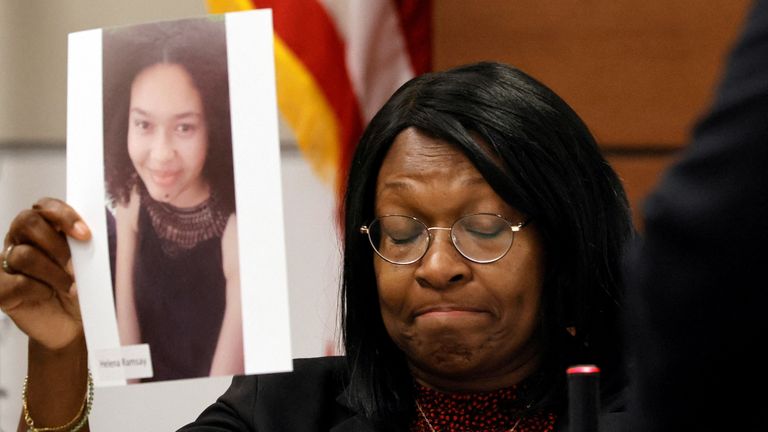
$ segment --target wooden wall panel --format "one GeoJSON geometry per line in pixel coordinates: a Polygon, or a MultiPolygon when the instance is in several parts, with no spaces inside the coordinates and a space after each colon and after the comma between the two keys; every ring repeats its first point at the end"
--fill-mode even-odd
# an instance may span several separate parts
{"type": "Polygon", "coordinates": [[[434,65],[437,70],[469,62],[492,59],[514,64],[544,82],[567,100],[585,120],[601,143],[607,146],[655,146],[678,147],[685,143],[689,126],[702,109],[706,107],[722,63],[723,56],[736,34],[748,5],[749,0],[588,0],[572,1],[550,0],[434,0],[434,65]]]}

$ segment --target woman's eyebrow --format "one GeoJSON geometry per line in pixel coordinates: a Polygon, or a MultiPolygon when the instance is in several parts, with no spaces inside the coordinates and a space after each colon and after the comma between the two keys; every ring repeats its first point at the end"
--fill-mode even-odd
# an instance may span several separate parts
{"type": "MultiPolygon", "coordinates": [[[[403,180],[390,180],[384,182],[381,189],[408,190],[413,189],[413,185],[409,181],[403,180]]],[[[482,176],[478,175],[466,179],[462,181],[461,186],[472,186],[485,184],[486,180],[482,176]]]]}
{"type": "MultiPolygon", "coordinates": [[[[202,113],[195,111],[190,111],[172,115],[174,119],[183,119],[193,117],[200,118],[204,117],[202,113]]],[[[150,112],[138,107],[133,107],[130,109],[130,113],[135,113],[144,116],[148,117],[152,115],[150,112]]]]}
{"type": "Polygon", "coordinates": [[[146,111],[140,108],[134,107],[133,106],[130,110],[131,113],[136,113],[145,116],[149,116],[149,112],[146,111]]]}
{"type": "Polygon", "coordinates": [[[191,111],[187,112],[181,113],[174,115],[174,118],[179,119],[181,119],[193,117],[201,118],[203,117],[202,113],[201,113],[194,111],[191,111]]]}
{"type": "Polygon", "coordinates": [[[383,184],[381,189],[384,190],[390,189],[397,190],[406,190],[413,189],[412,185],[405,181],[399,180],[390,180],[392,181],[387,181],[383,184]]]}

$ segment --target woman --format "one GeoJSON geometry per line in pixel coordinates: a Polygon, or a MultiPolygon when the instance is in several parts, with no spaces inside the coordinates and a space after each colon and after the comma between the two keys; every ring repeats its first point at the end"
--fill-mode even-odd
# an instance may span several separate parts
{"type": "MultiPolygon", "coordinates": [[[[565,368],[575,363],[594,362],[602,368],[603,432],[620,427],[621,392],[624,382],[618,319],[622,294],[619,266],[626,241],[632,232],[627,203],[618,178],[601,156],[590,133],[573,111],[550,90],[518,70],[496,63],[482,63],[415,78],[398,90],[368,125],[353,158],[345,201],[344,267],[341,310],[346,357],[297,360],[294,373],[235,378],[229,391],[184,430],[289,430],[532,431],[567,430],[565,368]]],[[[82,338],[73,324],[66,337],[53,337],[13,311],[32,307],[15,283],[43,297],[47,288],[17,275],[1,277],[3,304],[12,303],[9,313],[31,337],[30,385],[55,370],[77,372],[79,391],[84,389],[85,365],[74,360],[85,356],[82,338]],[[51,349],[62,345],[64,354],[51,358],[51,349]]],[[[30,227],[43,221],[81,239],[78,216],[61,201],[44,200],[38,209],[19,215],[8,236],[15,246],[9,263],[14,272],[25,273],[15,251],[34,249],[23,241],[39,231],[30,227]]],[[[66,247],[50,233],[45,240],[56,245],[42,248],[66,262],[66,247]]],[[[61,274],[62,282],[47,282],[64,301],[72,298],[65,288],[71,277],[61,274]]],[[[70,401],[69,418],[61,413],[52,423],[69,421],[78,404],[70,401]]],[[[48,406],[44,395],[37,395],[39,406],[48,406]]],[[[82,393],[67,391],[74,400],[82,393]]]]}
{"type": "Polygon", "coordinates": [[[147,381],[154,381],[241,373],[243,369],[238,260],[230,127],[225,29],[221,19],[195,19],[182,21],[134,26],[105,31],[103,39],[104,73],[104,126],[105,166],[107,191],[114,207],[114,238],[110,238],[115,257],[113,270],[118,326],[122,345],[146,343],[150,346],[154,375],[147,381]]]}

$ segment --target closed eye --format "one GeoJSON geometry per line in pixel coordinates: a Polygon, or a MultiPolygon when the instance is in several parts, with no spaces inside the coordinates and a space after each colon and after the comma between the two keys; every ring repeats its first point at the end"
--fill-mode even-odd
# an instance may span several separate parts
{"type": "Polygon", "coordinates": [[[421,235],[420,233],[417,233],[410,235],[406,233],[388,233],[387,238],[389,238],[392,243],[396,245],[403,245],[407,244],[412,243],[418,240],[421,235]]]}
{"type": "Polygon", "coordinates": [[[483,239],[491,239],[497,237],[505,232],[509,228],[505,227],[500,227],[484,229],[480,228],[475,228],[467,227],[465,230],[467,233],[475,237],[483,239]]]}

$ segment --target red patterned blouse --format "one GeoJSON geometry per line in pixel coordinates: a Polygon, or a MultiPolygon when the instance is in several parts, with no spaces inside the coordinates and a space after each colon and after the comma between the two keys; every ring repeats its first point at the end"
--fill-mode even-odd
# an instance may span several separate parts
{"type": "Polygon", "coordinates": [[[416,384],[416,399],[417,405],[416,416],[410,426],[410,432],[462,432],[466,431],[501,432],[549,432],[554,431],[556,416],[551,412],[530,412],[523,415],[526,410],[525,401],[520,400],[517,386],[487,392],[471,393],[445,393],[416,384]]]}

